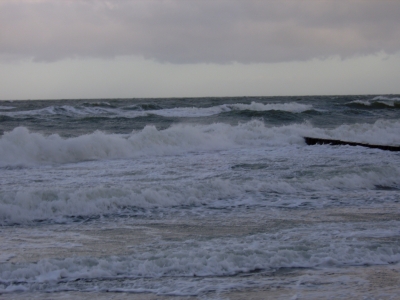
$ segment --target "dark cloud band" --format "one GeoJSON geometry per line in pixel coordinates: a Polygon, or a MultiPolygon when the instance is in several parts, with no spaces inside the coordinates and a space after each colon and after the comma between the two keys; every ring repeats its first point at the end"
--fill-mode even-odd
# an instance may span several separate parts
{"type": "Polygon", "coordinates": [[[183,63],[228,63],[234,61],[244,63],[277,62],[323,58],[337,55],[343,58],[380,52],[397,53],[400,49],[400,1],[363,1],[359,0],[347,1],[293,1],[221,0],[181,1],[177,0],[161,1],[43,1],[4,1],[0,4],[0,53],[5,57],[31,57],[40,61],[51,61],[74,57],[101,57],[110,58],[121,55],[136,55],[162,62],[183,63]]]}

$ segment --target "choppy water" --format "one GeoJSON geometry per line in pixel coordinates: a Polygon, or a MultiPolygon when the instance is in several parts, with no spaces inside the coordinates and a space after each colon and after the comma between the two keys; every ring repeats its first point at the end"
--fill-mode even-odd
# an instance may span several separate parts
{"type": "MultiPolygon", "coordinates": [[[[298,297],[310,287],[301,285],[304,276],[319,278],[328,271],[335,274],[369,266],[389,266],[397,270],[400,260],[400,153],[349,146],[306,146],[303,136],[308,136],[387,145],[400,145],[400,95],[382,96],[292,97],[155,99],[115,99],[0,102],[0,294],[11,297],[38,293],[42,295],[79,292],[95,293],[125,292],[164,296],[168,295],[220,299],[227,299],[229,293],[271,289],[281,285],[298,297]]],[[[325,294],[328,285],[315,279],[311,289],[325,294]]],[[[357,289],[348,289],[342,296],[346,298],[359,296],[357,289]]],[[[330,287],[343,285],[343,275],[329,282],[330,287]]],[[[386,296],[392,297],[395,292],[388,292],[386,296]]]]}

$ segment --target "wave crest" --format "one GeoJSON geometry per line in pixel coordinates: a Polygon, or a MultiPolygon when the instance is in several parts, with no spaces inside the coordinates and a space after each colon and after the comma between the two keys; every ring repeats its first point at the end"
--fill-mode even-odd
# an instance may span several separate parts
{"type": "Polygon", "coordinates": [[[228,124],[218,123],[206,125],[178,124],[161,131],[154,126],[147,126],[142,130],[133,132],[127,135],[115,134],[109,134],[99,131],[71,138],[63,138],[56,134],[46,136],[40,133],[30,132],[26,127],[18,127],[9,132],[5,132],[0,139],[0,167],[49,163],[69,163],[92,160],[128,158],[150,155],[173,155],[193,151],[206,151],[221,150],[244,146],[280,147],[292,144],[305,145],[303,136],[338,139],[357,142],[387,145],[400,145],[400,121],[379,120],[373,124],[362,124],[342,125],[333,129],[326,129],[318,128],[306,123],[274,127],[270,127],[258,120],[251,121],[234,126],[228,124]]]}

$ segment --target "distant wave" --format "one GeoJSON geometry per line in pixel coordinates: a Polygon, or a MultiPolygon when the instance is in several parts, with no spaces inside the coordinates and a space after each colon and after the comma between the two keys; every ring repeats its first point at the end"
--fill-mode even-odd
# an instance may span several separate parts
{"type": "Polygon", "coordinates": [[[378,96],[376,98],[375,96],[372,100],[376,101],[377,100],[383,100],[396,101],[400,101],[400,98],[396,97],[379,96],[378,96]]]}
{"type": "Polygon", "coordinates": [[[295,102],[279,104],[265,104],[254,102],[250,103],[252,104],[236,104],[230,105],[231,109],[243,110],[264,111],[274,110],[281,111],[285,111],[289,112],[300,113],[308,110],[312,110],[314,106],[310,105],[302,104],[295,102]]]}
{"type": "Polygon", "coordinates": [[[116,107],[108,102],[104,101],[100,101],[98,102],[84,102],[82,105],[86,107],[116,107]]]}
{"type": "Polygon", "coordinates": [[[61,106],[49,106],[44,108],[33,110],[22,111],[4,112],[0,112],[0,115],[3,115],[11,117],[30,117],[34,116],[43,117],[58,115],[65,116],[76,117],[94,115],[113,115],[117,114],[118,110],[113,108],[109,108],[105,106],[88,106],[90,107],[82,106],[78,107],[67,105],[61,106]]]}
{"type": "Polygon", "coordinates": [[[5,112],[0,112],[0,115],[11,117],[37,116],[39,117],[43,116],[56,115],[74,117],[102,116],[112,118],[116,117],[133,118],[151,115],[157,115],[167,117],[203,117],[215,115],[225,112],[241,110],[258,111],[270,111],[272,110],[299,113],[313,109],[312,105],[307,105],[294,102],[281,104],[265,104],[254,102],[250,104],[225,104],[217,106],[207,107],[185,107],[165,108],[152,104],[142,104],[122,107],[118,108],[109,104],[108,102],[102,102],[98,103],[85,103],[80,106],[62,105],[64,106],[51,106],[36,110],[5,112]]]}
{"type": "Polygon", "coordinates": [[[16,107],[10,106],[4,106],[0,105],[0,110],[10,110],[15,108],[16,107]]]}
{"type": "Polygon", "coordinates": [[[188,107],[184,107],[168,109],[148,111],[148,113],[152,113],[158,115],[169,117],[198,117],[216,115],[225,112],[244,110],[251,111],[283,111],[296,113],[300,113],[309,110],[313,109],[313,105],[307,105],[294,102],[281,104],[266,104],[254,102],[251,102],[251,104],[243,104],[239,103],[235,104],[226,104],[218,106],[204,108],[188,107]]]}
{"type": "Polygon", "coordinates": [[[134,104],[136,105],[131,105],[122,107],[121,109],[126,110],[159,110],[163,109],[160,105],[152,104],[134,104]]]}
{"type": "Polygon", "coordinates": [[[313,109],[312,105],[307,105],[294,102],[281,104],[266,104],[253,102],[250,104],[243,104],[239,103],[235,104],[225,104],[217,106],[197,108],[198,107],[180,107],[164,109],[159,108],[157,109],[151,109],[151,107],[143,107],[143,105],[140,106],[141,109],[145,110],[147,114],[153,114],[162,116],[167,117],[202,117],[214,115],[235,110],[265,111],[277,110],[298,113],[313,109]]]}
{"type": "Polygon", "coordinates": [[[393,97],[393,98],[382,96],[378,96],[368,100],[355,100],[348,103],[346,104],[351,107],[372,108],[370,109],[379,108],[383,109],[386,108],[400,108],[400,98],[393,97]]]}
{"type": "Polygon", "coordinates": [[[202,151],[228,149],[235,147],[256,145],[270,147],[279,147],[292,144],[304,145],[303,136],[314,136],[322,138],[333,138],[365,143],[400,145],[400,121],[379,120],[373,124],[364,124],[342,125],[334,129],[323,129],[307,124],[296,124],[274,127],[268,127],[260,120],[255,120],[235,126],[219,123],[206,125],[178,124],[160,131],[153,126],[146,126],[143,130],[135,131],[128,135],[108,134],[99,131],[71,138],[63,138],[56,134],[48,136],[39,133],[31,132],[26,127],[18,127],[9,132],[5,132],[0,138],[0,167],[21,165],[76,162],[90,160],[129,158],[146,155],[171,155],[184,153],[190,151],[202,151]]]}

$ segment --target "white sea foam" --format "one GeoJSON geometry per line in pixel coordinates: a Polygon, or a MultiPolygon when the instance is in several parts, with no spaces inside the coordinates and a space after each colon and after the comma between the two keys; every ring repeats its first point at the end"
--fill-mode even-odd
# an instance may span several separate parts
{"type": "Polygon", "coordinates": [[[3,263],[9,260],[14,257],[15,257],[15,254],[11,254],[5,253],[7,254],[2,253],[4,254],[0,254],[0,263],[3,263]]]}
{"type": "Polygon", "coordinates": [[[374,144],[391,145],[400,145],[400,121],[384,120],[379,120],[372,124],[361,123],[363,124],[342,125],[332,130],[328,130],[324,132],[324,137],[330,137],[344,140],[349,141],[353,141],[357,142],[374,144]]]}
{"type": "Polygon", "coordinates": [[[59,188],[28,188],[24,190],[0,192],[0,224],[15,223],[23,223],[38,219],[61,219],[65,216],[89,216],[123,212],[125,208],[147,208],[183,206],[197,206],[212,203],[219,199],[223,199],[239,197],[243,194],[244,190],[225,180],[207,180],[198,184],[188,184],[184,186],[178,183],[174,185],[162,184],[147,186],[136,183],[132,185],[120,185],[113,188],[105,186],[91,187],[84,187],[75,189],[59,188]]]}
{"type": "MultiPolygon", "coordinates": [[[[286,178],[285,173],[278,170],[265,173],[262,179],[243,180],[223,179],[214,178],[199,180],[192,179],[188,181],[181,179],[158,181],[154,182],[138,181],[127,182],[130,177],[125,178],[120,175],[117,181],[111,178],[102,179],[102,175],[93,171],[94,180],[86,174],[85,182],[79,183],[79,179],[72,181],[52,180],[50,185],[36,185],[17,190],[12,189],[0,191],[0,224],[26,223],[35,220],[46,220],[65,221],[65,217],[74,216],[90,217],[96,215],[133,213],[137,209],[169,209],[175,207],[190,207],[227,208],[243,206],[272,206],[298,207],[307,202],[309,206],[321,207],[325,205],[336,205],[336,202],[329,203],[319,200],[331,196],[340,197],[341,193],[345,192],[347,197],[353,193],[352,201],[367,201],[376,195],[371,192],[377,185],[400,189],[400,167],[387,166],[368,171],[352,170],[343,170],[333,177],[329,171],[320,173],[319,169],[308,171],[312,176],[296,178],[286,178]],[[309,195],[318,192],[320,196],[317,200],[310,200],[309,195]],[[122,179],[125,183],[119,183],[122,179]]],[[[380,195],[380,201],[393,201],[396,194],[384,196],[380,195]]],[[[129,169],[134,169],[134,164],[130,165],[129,169]]],[[[187,173],[188,178],[194,174],[187,173]]],[[[74,176],[67,173],[63,176],[74,176]]],[[[122,172],[119,169],[113,172],[122,172]]]]}

